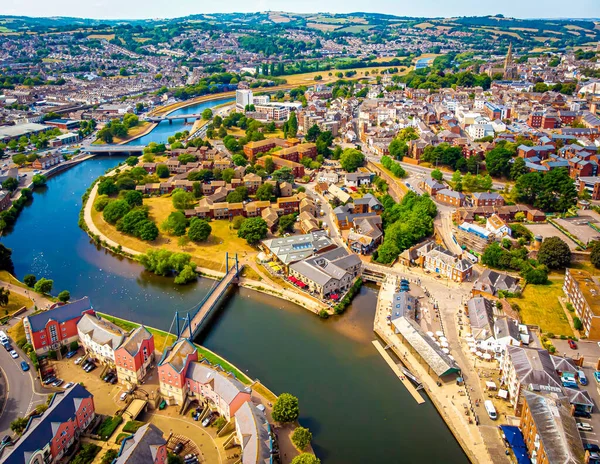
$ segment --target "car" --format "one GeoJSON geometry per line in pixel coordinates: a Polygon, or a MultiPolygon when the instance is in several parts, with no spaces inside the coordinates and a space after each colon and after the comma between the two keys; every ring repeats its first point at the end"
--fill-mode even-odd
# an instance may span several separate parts
{"type": "Polygon", "coordinates": [[[586,411],[580,411],[576,410],[574,413],[575,418],[576,417],[580,417],[590,419],[592,417],[590,413],[586,411]]]}
{"type": "Polygon", "coordinates": [[[590,424],[582,422],[577,422],[577,426],[578,430],[583,431],[592,431],[593,429],[593,428],[590,424]]]}
{"type": "Polygon", "coordinates": [[[96,365],[93,363],[91,363],[86,367],[85,372],[89,373],[90,372],[96,368],[96,365]]]}
{"type": "Polygon", "coordinates": [[[599,446],[596,444],[588,443],[584,443],[583,448],[584,446],[584,450],[587,450],[591,452],[599,452],[600,450],[600,446],[599,446]]]}
{"type": "Polygon", "coordinates": [[[115,384],[116,384],[118,380],[117,376],[113,376],[115,377],[112,377],[110,381],[109,382],[109,383],[114,385],[115,384]]]}
{"type": "Polygon", "coordinates": [[[43,382],[44,385],[48,385],[55,381],[56,379],[57,378],[53,375],[52,375],[43,380],[43,382]]]}
{"type": "Polygon", "coordinates": [[[83,359],[82,355],[81,357],[78,357],[74,362],[75,365],[79,365],[82,361],[83,359]]]}
{"type": "Polygon", "coordinates": [[[173,450],[173,454],[177,454],[176,455],[182,452],[184,447],[184,446],[182,442],[178,442],[175,446],[173,450]]]}
{"type": "Polygon", "coordinates": [[[10,351],[10,354],[13,359],[17,359],[19,356],[17,352],[14,349],[10,351]]]}
{"type": "Polygon", "coordinates": [[[12,437],[9,435],[5,435],[2,439],[1,443],[0,444],[3,445],[4,445],[8,444],[12,442],[12,437]]]}
{"type": "Polygon", "coordinates": [[[125,401],[128,395],[128,392],[123,392],[120,396],[120,398],[119,396],[120,401],[125,401]]]}
{"type": "Polygon", "coordinates": [[[77,350],[73,350],[75,351],[69,351],[71,352],[67,353],[66,357],[67,359],[71,359],[73,357],[77,354],[77,350]]]}
{"type": "Polygon", "coordinates": [[[14,349],[10,344],[7,344],[3,346],[5,347],[6,351],[10,352],[14,350],[14,349]]]}
{"type": "Polygon", "coordinates": [[[53,387],[58,387],[64,383],[65,382],[61,379],[56,379],[52,384],[53,387]]]}
{"type": "Polygon", "coordinates": [[[67,382],[69,383],[65,384],[63,388],[66,389],[67,389],[75,385],[73,382],[67,382]]]}
{"type": "Polygon", "coordinates": [[[108,374],[104,376],[103,381],[105,382],[109,382],[111,379],[113,375],[112,373],[108,373],[108,374]]]}
{"type": "Polygon", "coordinates": [[[26,361],[22,361],[20,365],[21,365],[21,369],[24,371],[28,371],[30,368],[27,362],[26,361]]]}
{"type": "Polygon", "coordinates": [[[600,371],[595,371],[594,373],[594,377],[597,383],[600,383],[600,371]]]}
{"type": "Polygon", "coordinates": [[[570,348],[575,350],[576,348],[577,350],[577,345],[574,340],[569,339],[568,342],[568,344],[570,348]]]}

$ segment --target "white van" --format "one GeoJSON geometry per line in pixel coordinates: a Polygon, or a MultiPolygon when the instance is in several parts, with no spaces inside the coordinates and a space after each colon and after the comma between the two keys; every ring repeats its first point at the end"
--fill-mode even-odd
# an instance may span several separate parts
{"type": "Polygon", "coordinates": [[[0,331],[0,343],[5,342],[3,341],[8,341],[8,338],[4,331],[0,331]]]}
{"type": "Polygon", "coordinates": [[[495,420],[497,419],[497,413],[493,404],[491,400],[487,400],[484,402],[484,406],[487,413],[490,418],[490,419],[495,420]]]}

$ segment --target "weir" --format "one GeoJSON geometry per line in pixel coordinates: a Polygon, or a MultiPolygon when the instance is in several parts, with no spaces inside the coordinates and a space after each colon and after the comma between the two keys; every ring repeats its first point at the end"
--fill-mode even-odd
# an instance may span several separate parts
{"type": "Polygon", "coordinates": [[[243,264],[240,268],[237,254],[230,259],[234,260],[234,265],[229,266],[230,255],[226,253],[226,273],[208,293],[195,310],[182,317],[177,312],[175,316],[176,322],[176,333],[178,338],[186,338],[192,342],[206,326],[215,308],[219,306],[219,302],[228,289],[232,285],[237,284],[240,271],[244,268],[243,264]],[[184,323],[180,329],[181,320],[184,323]]]}

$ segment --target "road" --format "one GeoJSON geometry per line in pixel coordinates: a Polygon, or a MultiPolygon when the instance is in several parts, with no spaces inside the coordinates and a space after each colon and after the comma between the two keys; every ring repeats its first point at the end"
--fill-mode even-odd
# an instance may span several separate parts
{"type": "Polygon", "coordinates": [[[0,413],[0,436],[13,433],[10,430],[10,423],[15,419],[19,417],[23,417],[38,405],[46,402],[48,393],[37,393],[36,381],[34,377],[36,375],[33,369],[23,373],[20,365],[21,361],[26,360],[31,368],[31,362],[19,348],[15,345],[13,340],[11,344],[19,354],[19,358],[13,359],[5,349],[0,348],[0,368],[2,369],[3,377],[0,381],[8,394],[8,398],[0,413]],[[7,381],[7,385],[3,384],[7,381]]]}

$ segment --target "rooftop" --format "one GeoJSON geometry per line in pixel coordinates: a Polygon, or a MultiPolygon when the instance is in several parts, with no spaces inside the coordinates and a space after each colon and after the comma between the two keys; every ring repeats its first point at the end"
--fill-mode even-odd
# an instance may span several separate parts
{"type": "Polygon", "coordinates": [[[597,277],[593,276],[588,272],[586,271],[569,268],[567,271],[578,285],[579,288],[591,310],[595,316],[600,316],[600,285],[598,282],[597,277]]]}
{"type": "Polygon", "coordinates": [[[51,310],[42,312],[38,314],[32,315],[27,317],[32,330],[34,332],[45,329],[46,325],[50,319],[60,323],[79,317],[85,311],[93,309],[88,296],[81,299],[62,306],[59,306],[51,310]]]}

